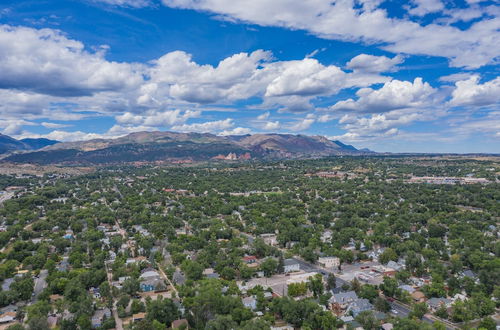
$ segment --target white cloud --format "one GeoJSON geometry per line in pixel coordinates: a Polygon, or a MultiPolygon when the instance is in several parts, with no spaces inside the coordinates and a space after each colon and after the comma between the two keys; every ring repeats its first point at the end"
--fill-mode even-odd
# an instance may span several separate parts
{"type": "Polygon", "coordinates": [[[455,82],[456,87],[452,93],[452,98],[449,103],[451,106],[483,106],[497,104],[500,102],[500,76],[494,79],[483,83],[484,84],[479,83],[480,78],[477,74],[468,79],[455,82]]]}
{"type": "Polygon", "coordinates": [[[441,11],[445,8],[443,4],[440,0],[412,0],[412,3],[416,6],[414,7],[409,9],[409,13],[413,15],[420,16],[424,16],[427,14],[441,11]]]}
{"type": "Polygon", "coordinates": [[[427,83],[423,82],[421,78],[417,78],[412,82],[395,80],[385,83],[383,87],[377,90],[369,88],[365,88],[358,90],[356,94],[358,98],[357,100],[349,99],[344,101],[340,101],[331,107],[331,110],[352,110],[360,112],[385,112],[397,109],[422,107],[427,105],[431,102],[432,96],[437,91],[427,83]]]}
{"type": "Polygon", "coordinates": [[[267,131],[276,131],[280,129],[281,127],[281,125],[279,121],[266,121],[261,127],[262,130],[267,131]]]}
{"type": "Polygon", "coordinates": [[[63,128],[72,126],[73,125],[63,124],[48,122],[42,122],[41,125],[47,128],[53,128],[51,129],[58,128],[63,128]]]}
{"type": "MultiPolygon", "coordinates": [[[[346,0],[333,2],[329,0],[312,0],[307,2],[292,0],[276,0],[271,3],[266,0],[255,0],[250,2],[243,0],[163,0],[164,4],[169,7],[191,9],[213,12],[226,17],[265,26],[275,26],[308,31],[322,38],[349,41],[376,42],[382,44],[381,48],[397,53],[448,57],[452,66],[475,68],[494,62],[500,52],[500,36],[497,32],[500,25],[499,18],[486,18],[471,25],[468,29],[462,30],[456,27],[432,23],[425,25],[406,19],[389,18],[385,9],[379,8],[380,2],[346,0]]],[[[419,13],[436,11],[439,4],[431,4],[427,1],[418,1],[419,5],[415,10],[419,13]]]]}
{"type": "Polygon", "coordinates": [[[270,114],[270,112],[266,112],[262,114],[257,117],[257,120],[267,120],[269,118],[270,114]]]}
{"type": "Polygon", "coordinates": [[[294,124],[290,126],[289,127],[290,130],[295,131],[303,131],[309,129],[311,125],[315,122],[315,119],[313,118],[306,118],[300,120],[294,124]]]}
{"type": "Polygon", "coordinates": [[[139,8],[152,6],[153,2],[150,0],[94,0],[92,1],[105,3],[111,5],[127,7],[139,8]]]}
{"type": "Polygon", "coordinates": [[[0,31],[0,88],[7,89],[18,89],[56,96],[78,96],[89,95],[101,91],[117,91],[137,87],[142,81],[142,77],[136,71],[135,65],[106,61],[101,52],[93,53],[87,52],[81,42],[69,39],[59,31],[51,29],[35,29],[24,27],[17,27],[2,25],[0,31]]]}
{"type": "Polygon", "coordinates": [[[217,134],[221,136],[236,135],[244,135],[249,134],[251,133],[251,129],[243,127],[236,127],[236,128],[229,130],[225,130],[217,134]]]}
{"type": "Polygon", "coordinates": [[[233,119],[229,118],[224,120],[212,121],[201,123],[185,124],[173,126],[172,130],[176,131],[185,132],[190,132],[211,133],[225,131],[229,130],[229,129],[233,128],[234,124],[233,119]]]}
{"type": "Polygon", "coordinates": [[[376,73],[393,71],[396,65],[401,64],[404,60],[404,56],[398,55],[392,58],[389,58],[385,56],[377,56],[365,54],[360,54],[349,61],[346,65],[346,67],[355,71],[359,72],[372,73],[376,73]]]}

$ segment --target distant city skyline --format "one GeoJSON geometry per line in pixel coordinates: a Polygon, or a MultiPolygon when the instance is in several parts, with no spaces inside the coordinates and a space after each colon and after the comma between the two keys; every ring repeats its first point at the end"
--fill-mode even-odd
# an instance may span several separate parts
{"type": "Polygon", "coordinates": [[[0,5],[0,132],[16,138],[43,137],[63,141],[116,137],[139,131],[208,132],[223,135],[235,135],[273,132],[325,136],[331,139],[380,152],[500,153],[500,32],[499,5],[494,1],[469,0],[457,2],[435,0],[389,1],[376,0],[310,1],[280,0],[113,0],[23,1],[5,0],[0,5]]]}

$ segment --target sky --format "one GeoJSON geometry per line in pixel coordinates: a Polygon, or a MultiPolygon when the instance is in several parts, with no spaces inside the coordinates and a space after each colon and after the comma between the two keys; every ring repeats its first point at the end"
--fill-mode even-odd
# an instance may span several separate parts
{"type": "Polygon", "coordinates": [[[475,0],[386,0],[25,0],[1,0],[0,8],[0,132],[16,138],[41,137],[69,141],[116,137],[139,131],[209,132],[220,135],[235,135],[261,133],[286,133],[322,136],[379,152],[500,153],[500,2],[475,0]]]}

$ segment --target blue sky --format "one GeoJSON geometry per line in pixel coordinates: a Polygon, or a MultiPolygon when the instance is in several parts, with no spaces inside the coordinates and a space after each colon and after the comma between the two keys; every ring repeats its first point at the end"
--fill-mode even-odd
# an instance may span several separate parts
{"type": "Polygon", "coordinates": [[[276,132],[325,136],[363,148],[393,152],[500,152],[500,80],[498,76],[500,55],[500,8],[495,1],[412,0],[408,2],[375,0],[307,1],[283,0],[41,0],[35,1],[3,0],[0,7],[0,132],[16,137],[46,137],[65,141],[120,136],[137,131],[167,130],[209,132],[220,135],[276,132]]]}

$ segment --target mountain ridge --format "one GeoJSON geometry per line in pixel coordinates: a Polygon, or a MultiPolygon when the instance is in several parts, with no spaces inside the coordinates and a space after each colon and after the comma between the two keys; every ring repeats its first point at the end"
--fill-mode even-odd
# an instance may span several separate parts
{"type": "Polygon", "coordinates": [[[0,154],[3,154],[11,152],[36,150],[41,149],[47,146],[53,145],[59,143],[59,141],[51,140],[44,138],[27,138],[18,140],[9,136],[0,133],[0,154]]]}
{"type": "Polygon", "coordinates": [[[95,165],[140,162],[187,162],[211,160],[229,160],[307,158],[340,155],[367,154],[339,141],[332,141],[323,136],[315,136],[272,133],[268,134],[238,135],[220,136],[209,133],[184,133],[164,131],[153,132],[138,132],[112,139],[97,139],[85,141],[65,142],[54,144],[33,152],[18,153],[4,158],[4,161],[18,163],[85,165],[95,165]]]}

